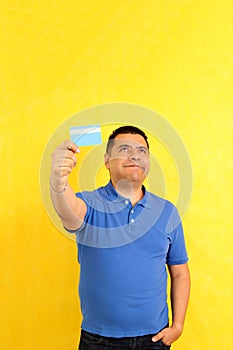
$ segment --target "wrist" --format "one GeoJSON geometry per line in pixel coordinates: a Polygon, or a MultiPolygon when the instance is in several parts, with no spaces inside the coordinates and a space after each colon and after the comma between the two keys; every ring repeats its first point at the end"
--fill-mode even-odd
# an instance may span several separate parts
{"type": "Polygon", "coordinates": [[[179,332],[181,334],[183,330],[183,324],[177,322],[173,322],[171,326],[173,328],[177,330],[177,332],[179,332]]]}
{"type": "Polygon", "coordinates": [[[60,194],[64,192],[65,192],[65,191],[67,188],[68,187],[68,183],[67,178],[65,182],[64,183],[60,184],[58,184],[54,185],[51,178],[50,179],[50,188],[51,192],[58,194],[60,194]]]}

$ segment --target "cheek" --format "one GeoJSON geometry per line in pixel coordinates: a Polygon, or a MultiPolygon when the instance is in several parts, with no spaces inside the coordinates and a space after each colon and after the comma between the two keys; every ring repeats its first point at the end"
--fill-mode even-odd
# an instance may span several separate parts
{"type": "Polygon", "coordinates": [[[150,168],[150,164],[148,160],[145,164],[145,174],[148,175],[150,168]]]}
{"type": "Polygon", "coordinates": [[[115,171],[117,170],[119,171],[121,167],[121,163],[122,163],[120,159],[112,159],[105,164],[105,165],[107,169],[111,171],[115,171]]]}

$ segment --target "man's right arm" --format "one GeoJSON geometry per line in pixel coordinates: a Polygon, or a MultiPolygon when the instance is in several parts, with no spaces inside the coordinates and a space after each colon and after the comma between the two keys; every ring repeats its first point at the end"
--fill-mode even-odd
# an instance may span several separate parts
{"type": "Polygon", "coordinates": [[[87,209],[85,202],[81,199],[76,197],[75,193],[68,183],[68,176],[77,163],[76,155],[79,151],[78,147],[70,141],[64,141],[60,146],[56,148],[52,155],[52,165],[50,181],[50,193],[53,204],[55,209],[61,220],[63,224],[67,229],[74,230],[78,229],[82,225],[87,209]]]}

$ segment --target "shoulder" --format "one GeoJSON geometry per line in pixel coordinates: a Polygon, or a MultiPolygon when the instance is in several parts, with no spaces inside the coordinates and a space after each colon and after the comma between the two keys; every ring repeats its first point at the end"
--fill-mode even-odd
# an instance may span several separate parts
{"type": "Polygon", "coordinates": [[[106,186],[102,186],[104,187],[100,187],[92,191],[86,191],[78,192],[76,193],[76,197],[81,199],[85,202],[87,206],[95,208],[101,208],[104,204],[105,203],[109,201],[106,191],[106,186]]]}
{"type": "Polygon", "coordinates": [[[76,195],[77,198],[80,198],[87,201],[91,201],[95,198],[99,196],[99,189],[95,189],[97,190],[89,191],[85,191],[77,192],[76,195]]]}
{"type": "Polygon", "coordinates": [[[153,205],[162,205],[164,208],[165,209],[169,211],[176,210],[177,210],[176,206],[170,201],[153,193],[148,191],[147,193],[148,203],[151,203],[153,205]]]}
{"type": "Polygon", "coordinates": [[[179,214],[177,208],[172,202],[168,200],[158,196],[150,192],[148,192],[148,200],[149,206],[153,212],[154,213],[158,213],[159,218],[159,222],[162,226],[166,225],[167,229],[169,232],[171,231],[181,223],[180,215],[179,214]]]}

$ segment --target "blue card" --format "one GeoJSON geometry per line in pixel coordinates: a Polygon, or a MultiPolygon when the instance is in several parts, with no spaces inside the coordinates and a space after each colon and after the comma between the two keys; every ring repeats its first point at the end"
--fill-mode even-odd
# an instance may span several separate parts
{"type": "Polygon", "coordinates": [[[101,133],[101,129],[100,125],[87,125],[85,126],[75,126],[70,128],[70,135],[71,141],[77,145],[78,146],[90,146],[100,144],[102,143],[101,133]]]}

